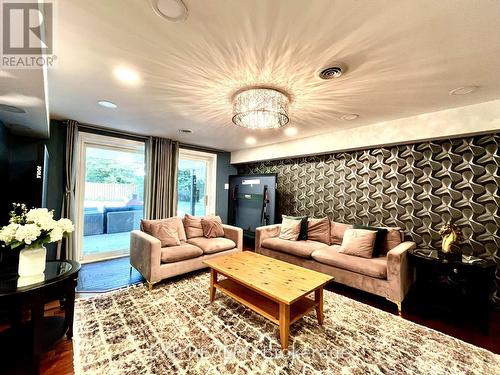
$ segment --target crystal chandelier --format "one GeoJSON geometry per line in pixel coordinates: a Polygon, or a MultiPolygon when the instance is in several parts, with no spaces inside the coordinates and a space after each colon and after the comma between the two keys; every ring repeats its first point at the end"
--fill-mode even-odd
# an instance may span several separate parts
{"type": "Polygon", "coordinates": [[[282,92],[272,88],[260,87],[249,87],[238,91],[233,98],[233,123],[239,126],[254,129],[261,129],[278,128],[284,126],[289,122],[288,111],[289,99],[287,95],[282,92]]]}

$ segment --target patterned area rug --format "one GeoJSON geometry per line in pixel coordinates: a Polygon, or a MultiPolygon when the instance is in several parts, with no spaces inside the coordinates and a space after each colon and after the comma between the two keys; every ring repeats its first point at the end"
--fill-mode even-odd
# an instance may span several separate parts
{"type": "Polygon", "coordinates": [[[78,300],[75,313],[74,362],[76,374],[280,374],[482,374],[500,374],[500,356],[369,306],[325,290],[325,325],[319,327],[314,312],[292,325],[290,333],[290,352],[284,355],[280,349],[277,326],[219,292],[213,305],[208,302],[209,274],[205,273],[163,283],[150,292],[143,284],[93,298],[78,300]]]}

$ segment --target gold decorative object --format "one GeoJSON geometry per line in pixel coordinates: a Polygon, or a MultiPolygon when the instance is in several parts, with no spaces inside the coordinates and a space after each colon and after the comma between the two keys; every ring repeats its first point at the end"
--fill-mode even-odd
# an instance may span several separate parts
{"type": "Polygon", "coordinates": [[[461,231],[459,227],[454,224],[451,224],[451,222],[448,222],[440,229],[439,233],[442,238],[442,252],[446,254],[453,252],[451,248],[452,244],[461,239],[461,231]]]}

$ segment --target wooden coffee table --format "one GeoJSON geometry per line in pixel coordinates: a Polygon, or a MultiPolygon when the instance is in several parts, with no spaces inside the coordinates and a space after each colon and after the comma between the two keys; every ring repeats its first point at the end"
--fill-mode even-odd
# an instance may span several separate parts
{"type": "Polygon", "coordinates": [[[210,301],[214,302],[216,289],[231,297],[279,326],[281,345],[282,349],[287,349],[289,340],[289,326],[311,311],[315,309],[319,325],[323,324],[323,286],[333,280],[332,276],[310,270],[252,252],[246,251],[227,256],[215,258],[204,262],[211,269],[210,292],[210,301]],[[306,297],[314,291],[314,300],[306,297]],[[226,277],[218,281],[218,273],[226,277]]]}

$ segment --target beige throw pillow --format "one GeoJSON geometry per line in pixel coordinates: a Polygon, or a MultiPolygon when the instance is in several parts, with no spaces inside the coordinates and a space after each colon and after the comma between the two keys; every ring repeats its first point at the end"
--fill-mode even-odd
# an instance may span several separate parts
{"type": "Polygon", "coordinates": [[[202,218],[186,214],[184,218],[184,226],[187,239],[199,237],[203,237],[203,230],[201,222],[202,218]]]}
{"type": "Polygon", "coordinates": [[[324,243],[330,246],[330,241],[331,237],[330,232],[330,219],[327,217],[319,219],[308,219],[307,239],[324,243]]]}
{"type": "Polygon", "coordinates": [[[281,239],[288,240],[297,241],[300,233],[301,223],[301,219],[292,219],[288,218],[283,215],[282,220],[282,225],[281,223],[279,238],[281,239]]]}
{"type": "Polygon", "coordinates": [[[374,248],[377,232],[369,230],[361,229],[347,229],[344,234],[342,244],[340,248],[339,252],[350,255],[366,258],[371,258],[374,248]]]}
{"type": "Polygon", "coordinates": [[[221,219],[219,216],[208,216],[201,219],[201,223],[204,237],[209,238],[224,237],[224,232],[221,219]]]}
{"type": "Polygon", "coordinates": [[[156,222],[151,225],[151,235],[160,240],[161,244],[161,247],[176,246],[180,246],[180,241],[178,233],[177,224],[177,218],[171,218],[156,222]]]}

